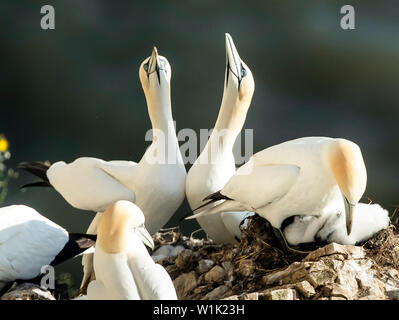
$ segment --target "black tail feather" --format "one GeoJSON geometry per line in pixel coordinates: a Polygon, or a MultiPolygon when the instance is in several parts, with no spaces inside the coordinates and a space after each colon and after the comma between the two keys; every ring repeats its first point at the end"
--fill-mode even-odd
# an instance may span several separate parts
{"type": "Polygon", "coordinates": [[[209,200],[209,201],[194,209],[185,215],[181,218],[180,217],[179,223],[192,214],[196,211],[214,202],[221,200],[230,200],[232,199],[228,197],[223,195],[220,191],[218,191],[214,193],[210,195],[209,195],[202,200],[204,201],[209,200]]]}
{"type": "Polygon", "coordinates": [[[27,184],[21,187],[21,188],[32,187],[52,187],[47,176],[47,171],[50,167],[50,163],[46,162],[35,161],[33,162],[23,162],[19,164],[18,164],[17,168],[28,172],[32,174],[41,179],[41,181],[27,184]]]}
{"type": "Polygon", "coordinates": [[[72,258],[80,254],[94,245],[98,235],[85,234],[75,233],[69,233],[69,240],[64,247],[54,259],[50,264],[50,265],[54,266],[72,258]]]}
{"type": "Polygon", "coordinates": [[[30,183],[26,184],[19,188],[21,189],[31,187],[52,187],[52,186],[49,182],[45,181],[37,181],[39,182],[30,183]]]}
{"type": "Polygon", "coordinates": [[[19,164],[18,164],[17,168],[20,169],[24,170],[38,177],[44,181],[50,182],[49,181],[46,173],[49,168],[50,168],[50,164],[47,162],[33,161],[35,162],[23,162],[19,164]]]}
{"type": "MultiPolygon", "coordinates": [[[[232,200],[232,199],[222,194],[221,191],[218,191],[214,193],[209,195],[203,199],[203,201],[210,200],[213,202],[221,200],[232,200]]],[[[197,210],[196,208],[194,211],[197,210]]]]}

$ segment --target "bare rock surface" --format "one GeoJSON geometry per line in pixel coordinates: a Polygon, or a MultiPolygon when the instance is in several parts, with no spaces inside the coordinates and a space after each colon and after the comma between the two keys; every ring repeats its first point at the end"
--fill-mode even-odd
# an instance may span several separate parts
{"type": "Polygon", "coordinates": [[[0,300],[56,300],[49,291],[43,289],[39,286],[31,283],[24,283],[22,284],[13,286],[11,289],[1,296],[0,300]]]}

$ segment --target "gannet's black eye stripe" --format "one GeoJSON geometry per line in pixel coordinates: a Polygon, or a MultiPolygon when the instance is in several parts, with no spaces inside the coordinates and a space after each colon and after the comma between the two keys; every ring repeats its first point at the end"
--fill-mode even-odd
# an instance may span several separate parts
{"type": "Polygon", "coordinates": [[[143,222],[142,224],[138,226],[133,228],[135,230],[139,229],[140,228],[145,228],[145,224],[143,222]]]}
{"type": "MultiPolygon", "coordinates": [[[[231,68],[229,62],[227,62],[227,69],[234,75],[235,75],[238,80],[239,84],[238,83],[238,88],[240,88],[240,85],[243,78],[247,75],[247,71],[242,64],[243,63],[240,63],[241,69],[240,74],[241,72],[241,76],[239,77],[231,68]]],[[[226,87],[228,84],[229,76],[229,72],[227,72],[226,77],[226,87]]]]}
{"type": "Polygon", "coordinates": [[[150,68],[149,64],[150,60],[145,64],[144,63],[143,68],[147,74],[148,79],[150,75],[151,74],[155,72],[157,73],[157,76],[159,84],[160,84],[160,77],[159,70],[164,70],[166,74],[167,73],[166,62],[164,59],[160,58],[158,58],[159,60],[156,66],[155,70],[149,73],[148,71],[150,68]]]}
{"type": "Polygon", "coordinates": [[[229,63],[229,60],[227,63],[227,67],[226,70],[227,68],[226,77],[226,86],[227,88],[229,77],[229,72],[230,74],[229,70],[231,70],[229,63]]]}
{"type": "Polygon", "coordinates": [[[232,73],[237,77],[238,80],[239,78],[239,76],[230,68],[230,64],[229,67],[229,68],[232,73]]]}

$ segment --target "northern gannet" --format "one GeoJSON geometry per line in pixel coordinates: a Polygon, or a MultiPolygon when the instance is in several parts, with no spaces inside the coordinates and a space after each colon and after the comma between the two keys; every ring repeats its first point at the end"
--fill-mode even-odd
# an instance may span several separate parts
{"type": "MultiPolygon", "coordinates": [[[[211,135],[205,147],[198,158],[189,170],[186,181],[186,195],[190,206],[193,210],[203,204],[203,199],[210,194],[220,190],[236,171],[233,149],[234,143],[244,124],[254,91],[255,85],[251,70],[241,59],[230,35],[225,33],[226,57],[226,66],[223,97],[218,117],[211,135]]],[[[241,234],[239,226],[242,220],[251,213],[247,212],[227,212],[216,215],[198,216],[197,221],[205,232],[217,243],[235,243],[241,234]]]]}
{"type": "Polygon", "coordinates": [[[130,161],[106,161],[96,158],[82,157],[68,164],[62,161],[49,165],[39,162],[21,163],[18,167],[32,173],[39,177],[42,181],[25,186],[40,185],[51,186],[59,192],[69,204],[78,209],[102,212],[111,204],[118,200],[126,200],[134,202],[146,213],[146,227],[152,235],[164,226],[184,200],[186,171],[180,151],[172,117],[170,93],[171,68],[166,58],[158,55],[155,46],[152,53],[140,66],[139,75],[147,103],[153,131],[153,139],[152,143],[138,163],[130,161]]]}
{"type": "Polygon", "coordinates": [[[169,275],[163,267],[153,261],[144,245],[145,244],[153,248],[154,244],[150,235],[144,227],[145,218],[139,207],[128,201],[118,201],[107,209],[99,219],[97,233],[98,231],[96,246],[94,254],[94,265],[96,280],[90,281],[87,291],[87,299],[92,300],[135,300],[139,299],[148,300],[173,300],[177,299],[175,288],[169,275]]]}
{"type": "Polygon", "coordinates": [[[354,209],[365,191],[367,180],[367,174],[360,148],[354,143],[345,139],[337,139],[325,137],[305,137],[282,143],[263,150],[253,155],[247,163],[238,169],[221,190],[204,198],[210,203],[223,200],[223,202],[212,208],[204,210],[195,215],[188,217],[188,219],[231,210],[238,211],[254,211],[269,221],[273,227],[280,228],[285,220],[292,216],[304,216],[325,217],[337,212],[341,207],[347,235],[351,234],[354,209]]]}
{"type": "MultiPolygon", "coordinates": [[[[146,228],[152,235],[165,225],[184,200],[186,171],[180,151],[172,117],[170,89],[171,69],[169,62],[165,57],[159,56],[155,46],[152,55],[143,61],[139,69],[139,76],[146,99],[153,132],[153,139],[152,143],[143,156],[139,163],[128,161],[105,161],[100,159],[84,157],[67,164],[63,161],[57,162],[50,166],[40,162],[22,163],[19,167],[28,171],[41,178],[41,182],[31,184],[26,186],[39,185],[52,186],[61,194],[68,203],[79,209],[95,211],[101,213],[111,204],[118,200],[127,200],[133,202],[142,209],[146,217],[146,228]]],[[[82,288],[86,286],[92,275],[92,258],[90,254],[83,257],[84,273],[82,288]]],[[[90,225],[87,233],[96,234],[98,217],[95,217],[90,225]]]]}
{"type": "Polygon", "coordinates": [[[42,267],[49,265],[54,266],[76,256],[81,254],[93,245],[96,237],[89,235],[68,233],[66,230],[40,214],[34,209],[24,205],[14,205],[0,208],[0,290],[4,289],[15,281],[30,280],[36,282],[36,278],[40,275],[42,267]]]}

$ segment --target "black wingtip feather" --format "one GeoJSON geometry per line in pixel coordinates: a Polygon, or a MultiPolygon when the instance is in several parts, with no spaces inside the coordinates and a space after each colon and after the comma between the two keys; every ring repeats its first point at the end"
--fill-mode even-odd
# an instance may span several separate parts
{"type": "Polygon", "coordinates": [[[35,162],[22,162],[17,165],[17,168],[28,172],[32,174],[41,179],[42,180],[37,182],[26,184],[20,188],[35,187],[52,187],[47,176],[47,171],[50,167],[52,165],[48,162],[33,161],[35,162]]]}
{"type": "Polygon", "coordinates": [[[203,199],[203,201],[210,200],[213,202],[221,200],[230,200],[232,199],[222,194],[221,191],[218,191],[214,193],[209,195],[203,199]]]}
{"type": "Polygon", "coordinates": [[[209,200],[209,201],[194,209],[185,215],[181,218],[180,217],[179,223],[192,214],[196,211],[214,202],[221,200],[230,200],[232,199],[228,197],[223,195],[220,191],[218,191],[214,193],[210,195],[209,195],[202,200],[205,201],[209,200]]]}
{"type": "Polygon", "coordinates": [[[34,161],[32,162],[22,162],[17,165],[17,168],[20,169],[24,170],[38,177],[44,181],[45,181],[49,182],[46,171],[50,168],[50,163],[46,162],[34,161]]]}
{"type": "Polygon", "coordinates": [[[19,188],[22,189],[32,187],[52,187],[52,186],[49,182],[45,181],[37,181],[39,182],[29,183],[24,185],[19,188]]]}
{"type": "Polygon", "coordinates": [[[73,233],[69,233],[69,240],[64,247],[54,259],[50,264],[50,265],[54,266],[70,259],[80,254],[94,245],[97,238],[96,235],[87,234],[73,233]]]}

